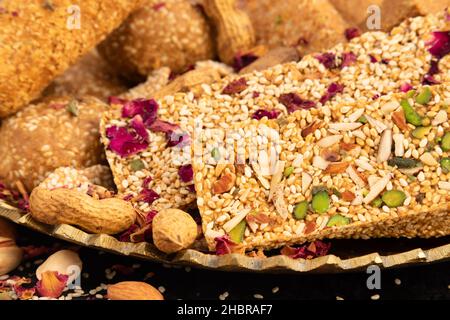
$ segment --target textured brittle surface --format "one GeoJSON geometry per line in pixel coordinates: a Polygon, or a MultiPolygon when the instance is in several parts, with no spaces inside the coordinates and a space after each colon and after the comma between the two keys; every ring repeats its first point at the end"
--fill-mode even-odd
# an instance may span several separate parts
{"type": "Polygon", "coordinates": [[[30,105],[16,114],[4,120],[0,128],[0,152],[2,156],[0,163],[0,180],[9,185],[13,185],[19,179],[29,191],[44,179],[48,173],[61,166],[73,166],[77,168],[86,168],[104,162],[105,157],[102,146],[99,140],[99,124],[101,113],[107,110],[108,106],[96,98],[87,97],[78,100],[67,97],[59,97],[35,104],[30,105]]]}
{"type": "MultiPolygon", "coordinates": [[[[201,93],[179,93],[158,99],[159,108],[157,117],[177,125],[184,131],[193,136],[196,121],[203,129],[220,128],[229,128],[233,123],[251,118],[260,110],[276,110],[284,115],[300,106],[290,105],[289,98],[292,93],[301,97],[302,103],[315,104],[318,109],[331,103],[369,102],[388,92],[398,92],[401,86],[407,83],[416,86],[422,82],[430,67],[432,56],[424,42],[429,40],[432,31],[447,29],[444,13],[407,20],[390,34],[379,32],[366,33],[344,45],[339,45],[330,50],[331,62],[327,67],[317,59],[323,56],[311,55],[305,56],[300,62],[283,64],[260,72],[255,72],[238,77],[231,76],[211,85],[201,85],[201,93]],[[344,66],[343,60],[351,53],[354,55],[354,61],[344,66]],[[337,83],[341,89],[333,94],[328,93],[337,83]]],[[[165,134],[149,132],[151,142],[146,150],[128,159],[124,159],[107,149],[107,156],[113,171],[120,192],[139,193],[144,179],[152,176],[151,186],[161,197],[154,203],[169,207],[179,208],[195,200],[195,195],[186,188],[189,184],[181,181],[178,172],[181,166],[191,163],[188,158],[182,158],[173,154],[174,148],[167,148],[165,134]],[[145,171],[130,175],[130,162],[140,159],[145,163],[145,171]]],[[[119,112],[105,119],[102,134],[110,125],[128,126],[130,119],[122,119],[119,112]]],[[[441,72],[433,76],[436,81],[445,82],[448,78],[448,57],[444,57],[439,63],[441,72]]],[[[109,140],[104,137],[103,142],[108,148],[109,140]]],[[[151,210],[143,203],[141,209],[151,210]]]]}
{"type": "Polygon", "coordinates": [[[388,94],[372,102],[332,103],[324,108],[298,111],[281,120],[254,120],[235,125],[233,129],[218,135],[202,137],[202,147],[193,162],[198,205],[202,216],[203,229],[210,248],[214,248],[214,238],[228,233],[241,221],[246,221],[247,227],[242,244],[247,247],[276,247],[285,244],[303,242],[325,237],[336,238],[405,237],[420,237],[442,236],[450,233],[450,218],[446,203],[450,198],[450,178],[446,166],[439,160],[448,158],[449,154],[441,148],[439,141],[449,129],[447,107],[450,100],[450,85],[432,86],[432,100],[425,106],[415,105],[416,110],[432,119],[427,135],[419,139],[414,137],[415,125],[398,126],[394,115],[401,110],[400,102],[406,93],[388,94]],[[294,217],[295,205],[303,201],[311,202],[314,193],[323,188],[332,195],[326,196],[330,203],[325,212],[316,212],[311,205],[304,217],[294,217]],[[372,202],[376,197],[392,189],[404,193],[405,198],[398,207],[390,207],[386,204],[376,205],[372,202]],[[383,147],[382,137],[387,129],[391,134],[386,160],[378,158],[383,147]],[[227,173],[234,175],[234,181],[223,190],[217,188],[227,173]],[[408,171],[395,165],[399,159],[409,159],[413,164],[408,171]],[[345,226],[334,227],[332,219],[343,217],[345,226]],[[371,120],[366,123],[356,122],[361,115],[371,120]],[[391,153],[391,145],[396,149],[391,153]],[[316,124],[315,129],[307,130],[316,124]],[[223,163],[223,159],[232,159],[223,163]]]}
{"type": "Polygon", "coordinates": [[[0,61],[9,61],[0,67],[0,118],[13,113],[37,97],[50,82],[75,62],[77,58],[90,50],[99,41],[120,24],[132,10],[143,2],[139,0],[121,0],[113,1],[81,0],[76,2],[69,0],[54,0],[50,2],[37,0],[23,1],[6,0],[1,3],[2,9],[0,15],[0,43],[0,61]]]}

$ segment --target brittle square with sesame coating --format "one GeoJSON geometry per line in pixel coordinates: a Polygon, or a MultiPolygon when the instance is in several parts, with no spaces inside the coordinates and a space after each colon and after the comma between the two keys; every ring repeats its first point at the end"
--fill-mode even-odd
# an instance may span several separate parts
{"type": "MultiPolygon", "coordinates": [[[[446,82],[449,78],[448,67],[450,63],[448,54],[438,58],[429,51],[435,41],[432,32],[439,30],[448,35],[445,31],[450,28],[443,12],[439,14],[414,18],[406,21],[389,34],[380,32],[368,32],[346,44],[338,45],[325,53],[305,56],[301,61],[278,65],[269,69],[240,76],[231,76],[211,85],[203,84],[199,92],[178,93],[157,99],[158,108],[158,118],[176,125],[189,136],[193,135],[196,124],[201,123],[201,128],[230,128],[233,123],[253,118],[258,118],[267,113],[272,117],[288,114],[298,109],[321,108],[328,106],[332,103],[352,103],[356,101],[373,102],[381,95],[426,83],[446,82]]],[[[147,130],[150,139],[147,147],[128,157],[121,156],[110,150],[110,140],[106,135],[106,131],[110,126],[125,127],[130,125],[131,118],[123,117],[118,113],[104,116],[102,124],[102,133],[108,160],[111,166],[119,192],[136,196],[143,191],[142,186],[148,177],[153,178],[149,185],[160,197],[152,204],[141,203],[137,206],[145,211],[167,207],[179,208],[189,204],[195,199],[195,193],[190,191],[189,183],[183,182],[178,172],[184,166],[190,166],[188,154],[180,160],[178,152],[174,158],[172,147],[167,148],[165,134],[147,130]],[[146,168],[133,174],[132,164],[141,159],[146,168]]]]}
{"type": "Polygon", "coordinates": [[[276,120],[248,120],[237,124],[225,132],[206,133],[196,139],[201,143],[195,146],[193,165],[198,208],[202,217],[203,230],[210,249],[214,250],[216,237],[227,236],[247,249],[260,248],[265,249],[326,238],[415,237],[434,237],[450,235],[450,216],[448,202],[450,198],[450,128],[448,121],[448,106],[450,102],[450,85],[444,84],[439,86],[425,87],[406,93],[391,93],[371,102],[336,102],[319,109],[301,110],[276,120]]]}

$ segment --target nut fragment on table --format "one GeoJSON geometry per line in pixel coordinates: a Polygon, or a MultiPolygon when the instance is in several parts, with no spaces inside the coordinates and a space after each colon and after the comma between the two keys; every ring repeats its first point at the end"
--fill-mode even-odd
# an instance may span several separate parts
{"type": "Polygon", "coordinates": [[[187,213],[178,209],[165,209],[158,212],[158,213],[154,218],[152,224],[153,241],[156,247],[160,250],[166,253],[173,253],[187,248],[193,244],[197,236],[197,225],[193,218],[187,213]]]}

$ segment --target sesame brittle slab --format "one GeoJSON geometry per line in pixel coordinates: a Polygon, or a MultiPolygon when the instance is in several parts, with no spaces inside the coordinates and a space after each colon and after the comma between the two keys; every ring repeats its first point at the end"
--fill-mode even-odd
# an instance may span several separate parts
{"type": "Polygon", "coordinates": [[[247,249],[258,248],[270,248],[324,238],[429,237],[450,235],[450,218],[448,203],[450,199],[450,126],[448,122],[448,106],[450,102],[450,85],[444,84],[439,86],[421,87],[416,91],[384,95],[370,103],[363,102],[333,103],[324,108],[297,111],[286,117],[275,120],[262,119],[241,122],[225,132],[204,135],[198,138],[201,144],[196,146],[193,164],[198,206],[202,217],[203,230],[210,249],[214,249],[217,241],[223,241],[223,235],[247,249]]]}
{"type": "Polygon", "coordinates": [[[448,68],[450,61],[445,43],[448,37],[446,15],[443,13],[409,19],[389,33],[375,32],[366,33],[346,44],[339,45],[324,53],[306,56],[299,62],[278,65],[269,69],[240,76],[229,76],[213,84],[204,84],[195,92],[183,92],[172,94],[148,103],[153,111],[121,112],[106,114],[102,122],[102,140],[106,147],[106,154],[112,169],[119,192],[138,203],[138,208],[145,211],[169,207],[181,208],[195,201],[195,194],[190,179],[192,172],[189,148],[195,129],[230,128],[234,123],[252,118],[257,119],[266,116],[273,118],[291,113],[297,110],[328,107],[333,103],[353,103],[360,100],[369,103],[390,92],[405,91],[422,83],[429,84],[443,83],[449,79],[448,68]],[[119,141],[121,136],[129,138],[139,145],[138,149],[122,153],[111,146],[119,141]],[[135,117],[148,118],[144,113],[152,113],[150,122],[144,121],[139,135],[132,124],[135,117]],[[182,142],[181,147],[168,142],[168,136],[175,132],[175,141],[182,142]],[[165,124],[156,130],[151,128],[156,117],[165,124]],[[152,114],[156,107],[157,115],[152,114]]]}

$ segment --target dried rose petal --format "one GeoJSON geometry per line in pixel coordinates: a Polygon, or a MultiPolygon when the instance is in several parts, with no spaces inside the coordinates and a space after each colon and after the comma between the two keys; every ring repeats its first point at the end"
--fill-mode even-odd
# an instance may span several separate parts
{"type": "Polygon", "coordinates": [[[148,133],[146,129],[142,118],[140,115],[136,115],[132,120],[130,123],[131,128],[133,128],[139,136],[141,138],[145,141],[148,141],[149,137],[148,133]]]}
{"type": "Polygon", "coordinates": [[[254,114],[253,113],[252,119],[256,119],[259,120],[263,118],[263,117],[267,117],[269,119],[274,119],[278,118],[279,114],[281,113],[280,111],[275,109],[271,110],[258,109],[254,114]]]}
{"type": "Polygon", "coordinates": [[[373,63],[377,63],[378,61],[378,60],[374,55],[370,54],[369,53],[370,62],[373,63]]]}
{"type": "Polygon", "coordinates": [[[132,118],[137,115],[141,116],[146,126],[150,125],[157,119],[158,103],[153,99],[148,100],[140,99],[129,101],[124,104],[122,108],[122,117],[127,118],[132,118]]]}
{"type": "Polygon", "coordinates": [[[361,35],[361,31],[357,28],[355,27],[351,28],[347,28],[344,33],[347,40],[349,41],[354,38],[359,37],[361,35]]]}
{"type": "Polygon", "coordinates": [[[152,177],[151,176],[147,176],[143,181],[142,186],[144,188],[148,188],[151,181],[152,181],[152,177]]]}
{"type": "Polygon", "coordinates": [[[428,52],[429,51],[435,58],[440,59],[447,55],[450,51],[450,31],[434,31],[436,32],[432,32],[432,39],[425,44],[429,46],[428,52]]]}
{"type": "Polygon", "coordinates": [[[320,103],[324,104],[328,101],[332,99],[336,94],[341,93],[343,92],[344,88],[344,86],[340,84],[336,83],[332,83],[328,88],[326,93],[321,97],[320,102],[320,103]]]}
{"type": "Polygon", "coordinates": [[[188,185],[187,187],[189,191],[194,193],[195,191],[196,193],[195,186],[194,184],[190,184],[192,185],[188,185]]]}
{"type": "Polygon", "coordinates": [[[66,285],[68,279],[68,275],[62,275],[55,271],[47,271],[42,273],[41,278],[36,285],[36,289],[40,296],[45,297],[56,298],[60,297],[66,285]]]}
{"type": "Polygon", "coordinates": [[[357,57],[356,56],[353,52],[344,52],[342,58],[341,68],[352,65],[352,64],[356,62],[357,57]]]}
{"type": "Polygon", "coordinates": [[[300,96],[295,93],[286,93],[288,94],[284,94],[280,95],[279,100],[287,109],[289,113],[291,113],[297,110],[305,109],[306,110],[310,109],[315,107],[316,105],[313,101],[307,100],[302,99],[300,96]]]}
{"type": "Polygon", "coordinates": [[[434,59],[430,61],[430,67],[427,73],[424,77],[422,81],[422,84],[427,85],[432,85],[439,84],[439,83],[436,79],[435,81],[434,75],[438,74],[439,72],[439,61],[434,59]]]}
{"type": "Polygon", "coordinates": [[[148,130],[149,129],[154,132],[162,132],[167,134],[175,131],[179,129],[180,127],[176,124],[169,123],[169,122],[158,119],[156,119],[152,124],[148,126],[148,130]]]}
{"type": "Polygon", "coordinates": [[[154,190],[145,188],[141,191],[136,200],[148,203],[150,205],[156,200],[161,197],[159,195],[159,194],[154,191],[154,190]]]}
{"type": "Polygon", "coordinates": [[[35,295],[36,289],[37,288],[33,287],[28,288],[18,284],[13,285],[13,289],[19,300],[28,300],[32,298],[35,295]]]}
{"type": "Polygon", "coordinates": [[[191,142],[189,134],[185,133],[173,132],[167,135],[168,139],[167,146],[170,147],[179,146],[177,147],[182,148],[189,145],[191,142]]]}
{"type": "Polygon", "coordinates": [[[232,241],[227,234],[223,236],[215,238],[216,244],[216,255],[221,255],[228,254],[233,252],[233,246],[234,248],[237,244],[232,241]]]}
{"type": "Polygon", "coordinates": [[[413,87],[410,83],[406,82],[404,83],[400,86],[400,91],[405,93],[413,89],[413,87]]]}
{"type": "Polygon", "coordinates": [[[137,224],[133,224],[129,229],[125,231],[121,234],[118,236],[118,240],[122,242],[130,242],[130,235],[137,231],[139,227],[137,224]]]}
{"type": "Polygon", "coordinates": [[[328,52],[327,53],[323,53],[315,56],[316,59],[321,63],[328,69],[333,69],[338,67],[338,65],[336,63],[336,56],[334,53],[328,52]]]}
{"type": "Polygon", "coordinates": [[[259,97],[260,95],[260,93],[255,91],[255,92],[252,93],[252,97],[255,99],[259,97]]]}
{"type": "Polygon", "coordinates": [[[258,59],[259,57],[253,53],[249,52],[251,53],[239,54],[238,54],[234,57],[233,66],[235,72],[239,72],[239,71],[252,63],[258,59]]]}
{"type": "Polygon", "coordinates": [[[109,148],[111,150],[117,154],[122,157],[127,157],[131,155],[135,154],[147,148],[149,143],[148,139],[146,139],[138,135],[135,130],[124,127],[111,126],[106,131],[106,135],[110,141],[109,148]]]}
{"type": "Polygon", "coordinates": [[[247,82],[245,78],[242,78],[235,80],[230,83],[223,89],[222,94],[228,94],[228,95],[242,92],[243,91],[247,88],[247,82]]]}
{"type": "Polygon", "coordinates": [[[376,94],[372,96],[372,100],[378,100],[376,99],[380,98],[380,94],[376,94]]]}
{"type": "Polygon", "coordinates": [[[158,211],[155,210],[151,210],[146,216],[146,223],[148,224],[152,222],[153,218],[157,215],[158,211]]]}
{"type": "Polygon", "coordinates": [[[125,201],[130,201],[133,197],[133,195],[132,194],[129,194],[125,195],[122,199],[125,201]]]}
{"type": "Polygon", "coordinates": [[[178,173],[182,182],[188,182],[193,180],[193,171],[191,163],[186,165],[184,165],[179,168],[178,173]]]}
{"type": "Polygon", "coordinates": [[[299,259],[297,258],[306,259],[311,259],[317,257],[323,256],[327,254],[331,246],[331,243],[325,243],[321,241],[317,240],[308,245],[304,245],[300,247],[294,247],[286,246],[282,249],[280,253],[294,259],[299,259]]]}

